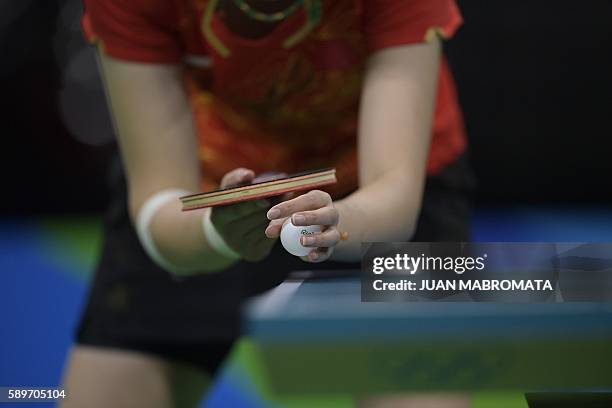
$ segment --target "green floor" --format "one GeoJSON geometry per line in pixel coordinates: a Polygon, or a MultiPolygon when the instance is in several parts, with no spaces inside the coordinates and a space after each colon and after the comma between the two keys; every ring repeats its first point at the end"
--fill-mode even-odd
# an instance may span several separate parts
{"type": "MultiPolygon", "coordinates": [[[[237,346],[231,357],[232,362],[228,368],[228,374],[237,377],[241,377],[250,382],[260,395],[263,400],[269,402],[269,406],[292,408],[350,408],[354,406],[354,400],[353,396],[339,395],[313,396],[309,395],[284,397],[274,395],[266,381],[264,368],[259,361],[256,346],[247,339],[243,339],[237,346]]],[[[522,392],[505,392],[477,392],[472,394],[473,402],[473,408],[526,408],[527,406],[522,392]]]]}

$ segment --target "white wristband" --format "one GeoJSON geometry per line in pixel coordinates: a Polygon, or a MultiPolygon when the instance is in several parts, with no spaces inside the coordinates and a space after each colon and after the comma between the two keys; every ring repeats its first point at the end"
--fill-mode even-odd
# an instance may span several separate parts
{"type": "Polygon", "coordinates": [[[212,208],[206,208],[205,213],[203,217],[203,231],[209,245],[215,252],[227,258],[235,260],[240,259],[240,255],[231,248],[228,245],[223,238],[219,233],[213,224],[211,220],[212,208]]]}
{"type": "Polygon", "coordinates": [[[189,269],[179,267],[169,262],[161,255],[156,246],[150,232],[150,224],[154,216],[161,207],[173,200],[178,200],[179,197],[191,194],[189,191],[180,189],[165,189],[152,194],[144,203],[137,214],[136,225],[136,231],[142,246],[151,259],[159,266],[167,271],[179,273],[184,272],[193,272],[189,269]]]}

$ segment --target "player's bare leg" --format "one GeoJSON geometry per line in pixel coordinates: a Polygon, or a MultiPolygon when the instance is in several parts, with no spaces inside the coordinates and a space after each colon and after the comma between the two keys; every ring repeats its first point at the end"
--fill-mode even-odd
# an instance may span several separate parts
{"type": "Polygon", "coordinates": [[[167,361],[158,357],[130,351],[86,346],[74,346],[71,352],[65,372],[64,385],[67,397],[59,407],[64,408],[105,408],[109,407],[124,408],[137,408],[141,407],[154,408],[192,408],[196,406],[209,385],[208,377],[199,370],[190,366],[167,361]]]}
{"type": "Polygon", "coordinates": [[[471,399],[466,394],[426,393],[422,394],[412,394],[382,395],[360,398],[356,404],[357,408],[471,408],[471,399]]]}

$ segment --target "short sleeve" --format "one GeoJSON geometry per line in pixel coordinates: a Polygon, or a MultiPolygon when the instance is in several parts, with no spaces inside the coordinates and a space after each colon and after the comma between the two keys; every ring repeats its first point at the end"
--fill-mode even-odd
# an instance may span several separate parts
{"type": "Polygon", "coordinates": [[[84,13],[82,19],[82,27],[88,42],[99,43],[106,54],[115,58],[138,62],[165,63],[179,62],[181,57],[181,49],[178,32],[178,18],[173,1],[163,0],[84,0],[84,13]]]}
{"type": "Polygon", "coordinates": [[[363,23],[367,46],[370,51],[374,51],[388,47],[423,42],[427,40],[429,35],[436,33],[445,38],[451,37],[462,22],[462,17],[454,0],[363,0],[363,23]]]}

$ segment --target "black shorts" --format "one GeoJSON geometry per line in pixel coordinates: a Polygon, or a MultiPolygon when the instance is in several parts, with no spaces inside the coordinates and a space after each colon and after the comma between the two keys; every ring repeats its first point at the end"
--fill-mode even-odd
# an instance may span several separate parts
{"type": "MultiPolygon", "coordinates": [[[[110,168],[109,177],[112,199],[105,219],[102,251],[77,334],[78,344],[134,350],[193,364],[213,374],[228,353],[234,341],[240,334],[240,306],[244,299],[279,285],[291,270],[310,269],[338,269],[359,268],[357,264],[328,262],[317,264],[308,264],[289,254],[277,245],[266,260],[256,263],[241,262],[221,272],[180,279],[176,279],[153,263],[142,249],[128,216],[125,181],[119,160],[115,157],[110,168]]],[[[463,156],[439,174],[427,179],[422,209],[414,241],[467,241],[469,237],[469,192],[473,181],[463,156]]]]}

